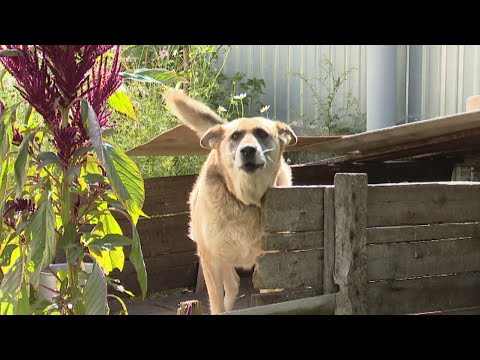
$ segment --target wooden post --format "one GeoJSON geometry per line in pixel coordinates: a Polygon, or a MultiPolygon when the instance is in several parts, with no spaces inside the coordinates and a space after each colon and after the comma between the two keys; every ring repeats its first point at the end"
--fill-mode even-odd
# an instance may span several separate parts
{"type": "Polygon", "coordinates": [[[335,256],[334,279],[340,288],[336,298],[335,314],[368,314],[367,285],[366,226],[367,194],[367,174],[355,174],[337,173],[334,178],[335,228],[335,256]]]}
{"type": "Polygon", "coordinates": [[[178,308],[177,309],[177,315],[202,315],[202,303],[198,300],[190,300],[188,301],[182,302],[180,303],[178,308]]]}
{"type": "Polygon", "coordinates": [[[334,284],[333,277],[335,258],[335,215],[334,192],[334,187],[326,187],[324,193],[324,251],[323,290],[323,294],[331,294],[337,292],[337,286],[334,284]]]}

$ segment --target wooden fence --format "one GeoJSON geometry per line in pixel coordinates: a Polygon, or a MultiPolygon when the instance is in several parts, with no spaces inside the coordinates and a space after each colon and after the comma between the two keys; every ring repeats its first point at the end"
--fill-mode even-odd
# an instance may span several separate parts
{"type": "Polygon", "coordinates": [[[252,303],[260,307],[230,313],[300,313],[375,314],[462,313],[480,313],[480,183],[464,182],[408,183],[368,185],[366,174],[335,174],[334,186],[299,186],[269,189],[265,197],[263,214],[267,233],[263,240],[263,249],[277,251],[259,256],[253,278],[255,288],[285,288],[283,292],[254,294],[252,303]]]}

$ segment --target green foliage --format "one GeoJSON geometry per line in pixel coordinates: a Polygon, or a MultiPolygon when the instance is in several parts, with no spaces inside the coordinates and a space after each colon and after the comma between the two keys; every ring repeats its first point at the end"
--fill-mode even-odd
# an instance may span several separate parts
{"type": "Polygon", "coordinates": [[[352,134],[365,131],[366,125],[366,114],[360,113],[358,98],[354,97],[350,89],[344,89],[345,83],[349,76],[355,69],[349,69],[343,72],[339,73],[335,71],[333,64],[328,58],[324,58],[321,62],[321,71],[323,76],[317,78],[309,79],[305,78],[303,74],[293,73],[303,80],[314,97],[317,109],[318,117],[313,119],[303,119],[304,126],[314,129],[317,134],[334,135],[352,134]],[[336,108],[335,104],[340,96],[343,96],[342,104],[336,108]],[[318,81],[321,88],[319,88],[313,83],[318,81]]]}
{"type": "MultiPolygon", "coordinates": [[[[229,120],[243,116],[258,115],[260,109],[263,105],[260,100],[265,84],[263,80],[255,78],[248,79],[241,72],[228,77],[221,72],[228,56],[231,46],[198,45],[129,45],[124,47],[123,56],[125,70],[123,74],[125,81],[123,87],[131,100],[139,121],[131,122],[124,114],[116,113],[111,118],[117,125],[110,137],[110,142],[122,149],[129,149],[149,141],[154,137],[178,125],[178,120],[165,109],[163,98],[163,87],[148,79],[136,79],[126,73],[157,78],[163,74],[150,71],[155,70],[169,71],[177,75],[168,85],[182,87],[194,98],[205,103],[210,107],[217,110],[222,117],[229,120]],[[223,52],[224,58],[221,63],[218,56],[223,52]],[[233,98],[244,93],[245,97],[241,99],[233,98]]],[[[151,157],[134,156],[133,159],[145,178],[164,176],[188,175],[197,173],[205,159],[205,156],[173,156],[151,157]]],[[[165,76],[162,80],[168,80],[165,76]]]]}

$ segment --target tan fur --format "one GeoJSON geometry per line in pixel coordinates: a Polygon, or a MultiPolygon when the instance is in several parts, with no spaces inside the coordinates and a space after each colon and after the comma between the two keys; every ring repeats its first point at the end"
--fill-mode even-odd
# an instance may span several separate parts
{"type": "Polygon", "coordinates": [[[191,216],[190,237],[197,242],[197,247],[209,296],[211,313],[216,314],[231,310],[238,294],[239,280],[235,268],[252,269],[257,256],[262,253],[261,244],[263,229],[260,213],[261,199],[270,186],[291,186],[291,170],[282,157],[286,143],[296,143],[296,137],[288,125],[262,118],[243,118],[227,123],[206,106],[190,98],[181,91],[169,89],[165,94],[165,101],[171,112],[199,135],[201,146],[211,149],[190,195],[189,203],[191,216]],[[262,169],[250,174],[239,168],[238,150],[243,146],[250,145],[261,146],[252,132],[260,128],[269,134],[269,138],[265,142],[272,145],[258,153],[258,158],[265,160],[262,169]],[[233,154],[231,135],[239,131],[243,132],[244,136],[233,154]]]}

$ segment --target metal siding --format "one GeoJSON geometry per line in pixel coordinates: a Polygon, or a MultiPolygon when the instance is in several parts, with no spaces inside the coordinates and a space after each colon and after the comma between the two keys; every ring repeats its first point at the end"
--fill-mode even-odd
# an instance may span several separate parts
{"type": "MultiPolygon", "coordinates": [[[[266,105],[270,105],[269,117],[279,119],[289,123],[296,121],[306,123],[319,117],[316,100],[308,87],[294,72],[304,73],[305,78],[312,80],[324,100],[330,90],[321,86],[320,78],[325,76],[325,66],[320,62],[325,58],[332,60],[336,74],[353,69],[345,84],[344,91],[334,103],[335,110],[342,107],[349,89],[359,100],[360,112],[366,113],[366,45],[234,45],[223,71],[231,76],[238,71],[245,73],[248,78],[254,77],[264,79],[266,86],[262,102],[266,105]]],[[[468,96],[480,93],[480,45],[403,45],[398,47],[398,64],[397,77],[398,81],[397,122],[402,124],[408,118],[413,121],[451,114],[465,111],[465,101],[468,96]],[[420,66],[419,71],[414,71],[408,66],[420,66]]],[[[223,61],[223,57],[219,56],[219,61],[223,61]]],[[[259,110],[252,109],[253,114],[259,110]]],[[[334,83],[329,83],[330,89],[334,83]]]]}

